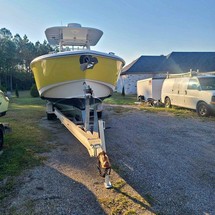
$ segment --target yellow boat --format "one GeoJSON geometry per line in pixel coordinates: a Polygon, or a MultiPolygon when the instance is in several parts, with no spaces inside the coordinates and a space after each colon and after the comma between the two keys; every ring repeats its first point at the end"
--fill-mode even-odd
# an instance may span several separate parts
{"type": "Polygon", "coordinates": [[[99,29],[83,27],[79,24],[69,24],[68,26],[64,26],[48,28],[45,32],[49,43],[52,45],[59,45],[60,52],[45,55],[38,57],[31,62],[31,66],[39,93],[42,99],[46,99],[53,103],[60,103],[74,106],[80,109],[85,109],[85,97],[86,93],[90,93],[95,100],[102,100],[112,95],[120,72],[125,63],[123,59],[111,53],[104,53],[90,50],[90,46],[96,45],[103,33],[99,29]],[[78,47],[83,49],[79,50],[73,50],[78,47]],[[67,51],[69,46],[73,51],[67,51]]]}

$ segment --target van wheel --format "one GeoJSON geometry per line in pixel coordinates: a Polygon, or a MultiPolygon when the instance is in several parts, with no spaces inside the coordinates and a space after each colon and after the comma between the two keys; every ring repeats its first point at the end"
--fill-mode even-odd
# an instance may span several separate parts
{"type": "Polygon", "coordinates": [[[166,97],[165,100],[165,107],[167,108],[171,108],[172,107],[170,98],[168,97],[166,97]]]}
{"type": "Polygon", "coordinates": [[[197,111],[196,109],[198,116],[202,117],[206,117],[210,115],[210,109],[208,105],[204,102],[200,102],[197,106],[197,111]]]}

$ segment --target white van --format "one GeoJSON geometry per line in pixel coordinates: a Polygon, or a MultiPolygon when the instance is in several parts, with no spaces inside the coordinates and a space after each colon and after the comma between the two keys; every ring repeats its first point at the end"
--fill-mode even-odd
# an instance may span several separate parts
{"type": "Polygon", "coordinates": [[[163,83],[161,95],[161,99],[162,103],[164,103],[166,107],[170,107],[173,105],[187,108],[196,110],[199,116],[209,116],[215,109],[215,75],[196,75],[198,76],[186,77],[170,77],[165,79],[163,83]]]}

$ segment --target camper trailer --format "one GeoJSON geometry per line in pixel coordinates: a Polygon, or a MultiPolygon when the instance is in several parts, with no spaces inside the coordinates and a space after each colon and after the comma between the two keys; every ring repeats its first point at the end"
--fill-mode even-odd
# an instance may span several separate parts
{"type": "Polygon", "coordinates": [[[197,73],[194,74],[191,72],[187,73],[171,75],[168,75],[166,79],[164,80],[161,93],[161,98],[162,104],[163,102],[167,108],[171,107],[172,105],[191,109],[196,110],[199,116],[203,117],[211,115],[211,113],[215,111],[215,76],[207,73],[201,73],[203,74],[197,73]]]}
{"type": "Polygon", "coordinates": [[[137,81],[137,99],[140,101],[146,101],[151,102],[156,101],[160,101],[161,97],[161,90],[164,79],[165,78],[147,78],[149,79],[145,79],[137,81]]]}

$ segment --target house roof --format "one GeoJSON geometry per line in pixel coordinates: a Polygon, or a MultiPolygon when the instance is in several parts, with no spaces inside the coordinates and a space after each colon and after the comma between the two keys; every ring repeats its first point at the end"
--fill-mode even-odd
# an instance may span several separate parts
{"type": "Polygon", "coordinates": [[[122,74],[129,74],[133,73],[138,74],[144,73],[159,72],[157,71],[162,72],[162,66],[165,61],[166,57],[164,56],[141,56],[130,64],[123,68],[121,75],[122,74]]]}
{"type": "Polygon", "coordinates": [[[137,59],[130,64],[123,68],[121,75],[130,74],[134,74],[155,73],[160,73],[164,72],[177,73],[187,72],[191,70],[190,69],[194,70],[198,70],[202,72],[215,71],[215,52],[173,52],[166,56],[160,55],[162,56],[142,56],[137,59]]]}

